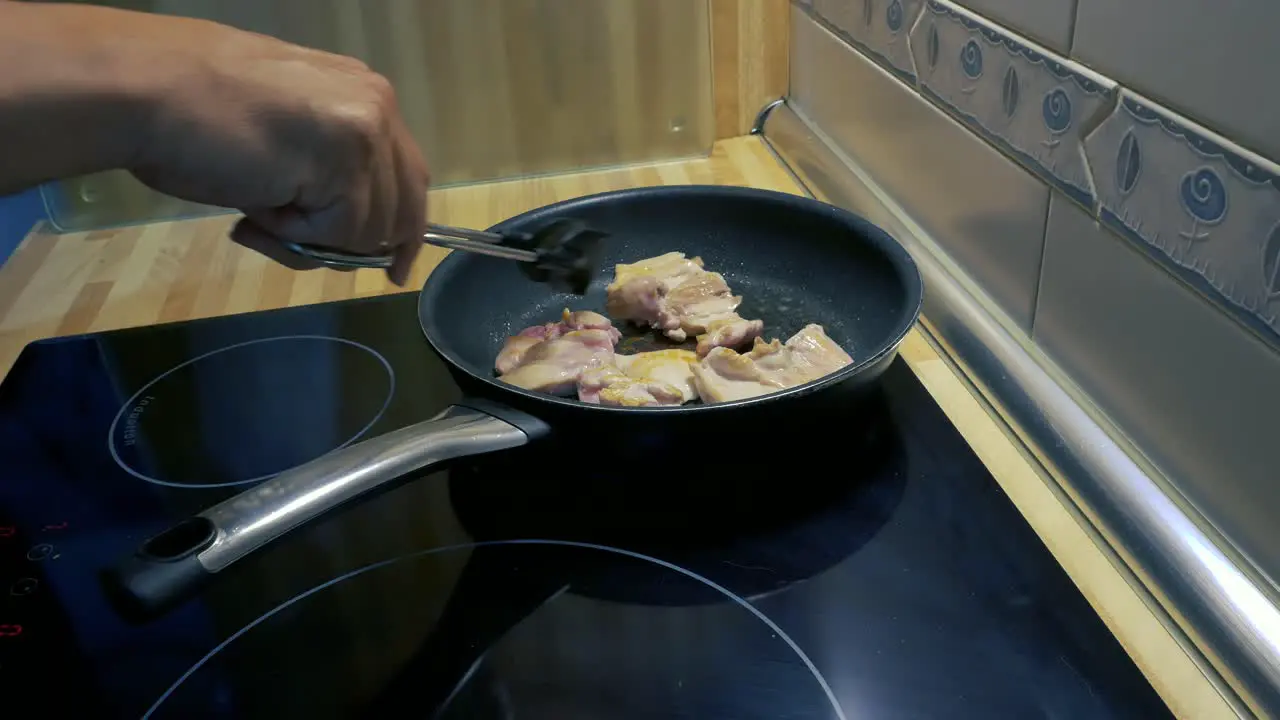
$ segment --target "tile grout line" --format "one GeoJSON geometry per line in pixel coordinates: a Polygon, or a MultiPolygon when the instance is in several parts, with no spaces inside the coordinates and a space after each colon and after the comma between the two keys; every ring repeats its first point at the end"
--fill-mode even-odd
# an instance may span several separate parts
{"type": "Polygon", "coordinates": [[[1054,192],[1052,188],[1048,188],[1048,196],[1046,204],[1045,217],[1041,234],[1040,251],[1035,288],[1032,297],[1031,309],[1027,333],[1032,342],[1035,342],[1035,331],[1042,284],[1044,279],[1046,264],[1046,258],[1048,254],[1048,232],[1053,210],[1058,194],[1054,192]]]}
{"type": "Polygon", "coordinates": [[[1073,4],[1069,21],[1067,39],[1066,57],[1070,59],[1073,57],[1075,36],[1078,23],[1080,8],[1080,4],[1079,0],[1073,0],[1073,4]]]}

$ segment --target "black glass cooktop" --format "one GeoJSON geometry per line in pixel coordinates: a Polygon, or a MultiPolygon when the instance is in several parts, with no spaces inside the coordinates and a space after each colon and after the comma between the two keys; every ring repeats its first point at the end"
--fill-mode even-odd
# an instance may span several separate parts
{"type": "Polygon", "coordinates": [[[656,457],[642,468],[576,463],[573,456],[514,455],[466,464],[403,485],[255,554],[191,603],[149,624],[131,625],[116,617],[99,589],[97,574],[164,527],[256,482],[332,449],[435,415],[459,393],[417,330],[414,295],[401,295],[41,342],[26,349],[0,388],[0,684],[6,704],[48,717],[138,718],[371,717],[522,718],[1124,718],[1168,716],[1156,694],[902,361],[890,369],[869,415],[823,418],[823,431],[798,444],[713,448],[701,457],[656,457]]]}

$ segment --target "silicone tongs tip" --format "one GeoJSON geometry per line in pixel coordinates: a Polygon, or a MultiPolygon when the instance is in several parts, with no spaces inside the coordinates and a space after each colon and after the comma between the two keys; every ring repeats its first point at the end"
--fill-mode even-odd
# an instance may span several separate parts
{"type": "Polygon", "coordinates": [[[537,260],[531,263],[522,263],[521,267],[527,276],[535,281],[545,283],[558,290],[581,296],[586,294],[597,273],[603,250],[603,242],[607,234],[589,227],[583,222],[570,219],[555,220],[529,237],[528,243],[537,255],[537,260]]]}
{"type": "MultiPolygon", "coordinates": [[[[577,220],[560,219],[531,234],[481,231],[430,224],[423,235],[423,242],[441,247],[493,256],[518,262],[524,273],[534,281],[545,283],[562,292],[585,295],[595,277],[602,254],[601,244],[606,235],[577,220]]],[[[395,258],[390,255],[356,255],[334,250],[286,242],[286,248],[319,264],[338,269],[365,268],[396,269],[395,258]]]]}

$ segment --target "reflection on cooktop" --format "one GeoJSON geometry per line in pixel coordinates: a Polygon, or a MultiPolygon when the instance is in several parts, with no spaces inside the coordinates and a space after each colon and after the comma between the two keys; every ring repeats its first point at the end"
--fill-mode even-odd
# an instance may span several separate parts
{"type": "MultiPolygon", "coordinates": [[[[803,452],[817,438],[794,437],[784,442],[801,457],[793,459],[784,451],[757,459],[744,452],[737,462],[719,462],[714,469],[682,467],[576,473],[569,467],[529,483],[529,469],[555,466],[553,458],[509,456],[505,462],[483,462],[455,472],[449,483],[453,505],[464,527],[475,537],[494,544],[475,548],[433,630],[380,699],[380,707],[448,708],[452,716],[472,718],[493,695],[483,689],[494,681],[469,680],[492,649],[519,642],[521,624],[561,595],[618,605],[688,608],[719,604],[726,613],[736,605],[750,612],[791,650],[765,665],[785,669],[798,662],[811,671],[815,685],[786,671],[763,681],[770,685],[798,680],[795,692],[787,692],[791,709],[820,687],[833,707],[814,709],[841,714],[820,673],[796,643],[750,603],[831,569],[851,555],[886,523],[903,494],[905,477],[889,469],[900,462],[901,448],[888,433],[883,415],[843,439],[857,463],[823,472],[804,465],[803,452]],[[565,540],[549,542],[518,540],[551,537],[565,540]]],[[[739,717],[762,700],[740,692],[733,702],[747,705],[701,708],[714,716],[739,717]]],[[[650,706],[656,717],[692,711],[685,705],[650,706]]],[[[660,682],[644,694],[649,703],[662,696],[660,682]]],[[[587,461],[577,467],[604,467],[587,461]]]]}
{"type": "MultiPolygon", "coordinates": [[[[722,654],[748,651],[760,667],[773,669],[760,680],[775,689],[786,686],[784,716],[809,706],[813,717],[844,717],[826,680],[798,643],[751,603],[833,568],[873,537],[887,521],[903,495],[902,450],[882,412],[862,419],[856,432],[846,423],[843,445],[859,461],[833,472],[817,472],[783,453],[719,463],[712,477],[699,483],[697,467],[668,467],[666,480],[651,477],[655,470],[576,473],[568,466],[552,476],[526,471],[555,464],[546,453],[516,453],[455,468],[446,486],[455,516],[475,542],[424,551],[367,567],[295,597],[247,626],[189,671],[155,706],[156,717],[181,717],[210,692],[207,675],[236,666],[241,652],[259,655],[266,643],[250,634],[271,634],[271,626],[316,627],[327,610],[320,596],[371,576],[437,572],[424,569],[437,563],[461,563],[445,598],[423,603],[424,637],[385,668],[392,674],[372,692],[361,714],[371,717],[508,717],[513,695],[520,700],[521,716],[557,717],[550,707],[524,700],[525,689],[511,685],[496,668],[527,652],[519,648],[566,635],[564,611],[612,614],[639,633],[619,647],[599,636],[571,634],[574,650],[521,672],[531,682],[552,684],[575,696],[574,679],[609,655],[624,654],[612,669],[595,668],[601,683],[628,695],[601,702],[599,712],[624,701],[640,716],[759,717],[761,699],[741,690],[741,678],[702,670],[672,685],[666,673],[671,664],[690,666],[696,656],[729,672],[735,667],[722,654]],[[680,633],[685,622],[671,612],[686,607],[704,629],[729,626],[733,642],[667,657],[669,645],[643,641],[648,621],[629,617],[626,606],[655,607],[656,619],[680,633]]],[[[776,440],[801,452],[813,441],[801,436],[776,440]]],[[[274,683],[262,693],[277,698],[287,693],[274,683]]],[[[296,711],[303,700],[292,696],[285,707],[296,711]]],[[[574,463],[578,467],[602,467],[598,462],[574,463]]]]}
{"type": "MultiPolygon", "coordinates": [[[[475,462],[453,470],[449,483],[452,506],[464,529],[476,539],[555,538],[623,548],[660,557],[714,579],[740,596],[757,597],[814,575],[840,562],[872,537],[886,523],[903,495],[906,478],[900,471],[903,451],[882,402],[874,402],[866,415],[842,418],[838,442],[847,462],[829,464],[813,461],[813,449],[835,440],[806,431],[773,437],[772,452],[753,454],[750,440],[714,458],[697,458],[683,463],[655,460],[650,466],[626,468],[578,455],[563,463],[545,453],[511,454],[502,459],[475,462]]],[[[724,601],[704,584],[684,582],[648,567],[638,574],[614,573],[597,554],[545,564],[561,568],[572,593],[620,602],[674,606],[724,601]]]]}

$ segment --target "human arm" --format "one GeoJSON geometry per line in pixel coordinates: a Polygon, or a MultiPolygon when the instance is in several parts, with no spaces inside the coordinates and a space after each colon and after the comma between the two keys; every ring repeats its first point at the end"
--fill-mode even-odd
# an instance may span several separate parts
{"type": "Polygon", "coordinates": [[[294,268],[314,266],[283,248],[282,240],[371,254],[395,253],[392,279],[402,283],[421,244],[428,170],[402,119],[390,83],[358,61],[205,21],[78,5],[0,1],[0,194],[55,179],[109,169],[125,169],[156,189],[187,200],[239,209],[244,213],[231,238],[294,268]]]}

